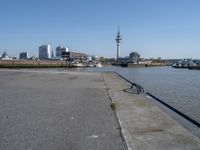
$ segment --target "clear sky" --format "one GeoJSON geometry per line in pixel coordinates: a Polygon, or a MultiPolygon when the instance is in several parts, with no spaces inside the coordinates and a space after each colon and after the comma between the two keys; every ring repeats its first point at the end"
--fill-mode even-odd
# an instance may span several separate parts
{"type": "Polygon", "coordinates": [[[118,26],[120,27],[122,37],[121,50],[121,56],[126,56],[133,51],[140,53],[142,58],[155,58],[159,57],[166,58],[196,58],[200,59],[200,0],[0,0],[0,54],[6,49],[9,56],[17,56],[20,51],[28,51],[32,55],[38,56],[38,47],[43,44],[51,44],[54,50],[56,46],[63,45],[77,52],[84,52],[87,54],[93,54],[108,57],[116,57],[116,47],[115,38],[118,26]]]}

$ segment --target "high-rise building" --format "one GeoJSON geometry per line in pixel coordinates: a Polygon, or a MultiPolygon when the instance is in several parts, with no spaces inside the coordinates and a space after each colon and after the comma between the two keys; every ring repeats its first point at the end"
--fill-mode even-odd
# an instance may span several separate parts
{"type": "Polygon", "coordinates": [[[116,59],[118,60],[120,56],[120,43],[122,39],[121,40],[120,31],[118,27],[118,31],[115,41],[116,39],[117,47],[117,54],[116,59]]]}
{"type": "Polygon", "coordinates": [[[42,59],[50,59],[51,57],[51,46],[49,45],[43,45],[39,47],[39,58],[42,59]]]}
{"type": "Polygon", "coordinates": [[[63,47],[65,46],[58,46],[56,49],[56,57],[60,57],[61,59],[62,56],[63,51],[64,52],[68,52],[69,50],[70,49],[63,47]]]}
{"type": "Polygon", "coordinates": [[[28,52],[21,52],[19,55],[19,59],[28,59],[28,52]]]}

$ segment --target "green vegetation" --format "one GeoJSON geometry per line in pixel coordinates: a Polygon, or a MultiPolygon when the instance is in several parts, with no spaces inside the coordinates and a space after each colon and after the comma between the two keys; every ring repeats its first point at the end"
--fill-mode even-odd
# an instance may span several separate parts
{"type": "Polygon", "coordinates": [[[116,111],[116,104],[112,102],[110,106],[113,111],[116,111]]]}

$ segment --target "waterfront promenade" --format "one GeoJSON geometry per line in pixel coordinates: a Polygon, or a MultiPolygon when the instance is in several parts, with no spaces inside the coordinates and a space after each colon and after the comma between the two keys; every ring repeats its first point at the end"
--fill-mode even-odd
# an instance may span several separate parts
{"type": "Polygon", "coordinates": [[[10,150],[14,149],[21,150],[33,149],[50,150],[61,149],[84,150],[120,150],[127,149],[127,145],[130,150],[192,150],[196,150],[200,149],[200,140],[188,131],[156,106],[151,103],[143,96],[123,92],[123,89],[131,87],[126,82],[116,75],[111,73],[95,73],[42,70],[0,70],[0,133],[0,147],[4,150],[10,150]],[[110,108],[111,101],[116,104],[116,114],[110,108]],[[121,125],[123,135],[120,134],[120,127],[121,125]],[[126,139],[126,144],[122,140],[126,139]],[[118,118],[120,125],[118,124],[118,118]]]}

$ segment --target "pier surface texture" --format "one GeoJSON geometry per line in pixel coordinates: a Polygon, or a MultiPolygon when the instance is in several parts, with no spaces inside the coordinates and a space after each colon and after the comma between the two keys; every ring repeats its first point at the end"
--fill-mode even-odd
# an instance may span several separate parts
{"type": "Polygon", "coordinates": [[[144,97],[140,95],[136,95],[128,93],[123,92],[123,90],[130,86],[120,78],[117,75],[108,73],[109,74],[104,74],[104,78],[107,86],[108,91],[113,103],[115,103],[117,106],[116,110],[117,116],[121,125],[123,134],[128,146],[129,150],[200,150],[200,139],[191,133],[176,121],[144,97]]]}
{"type": "Polygon", "coordinates": [[[124,92],[123,90],[131,86],[115,74],[107,73],[91,73],[42,70],[0,70],[0,136],[0,149],[5,150],[72,150],[124,150],[128,148],[130,150],[200,150],[200,140],[160,109],[148,101],[145,97],[124,92]],[[116,112],[112,111],[110,107],[111,101],[116,105],[116,112]],[[120,133],[120,129],[123,134],[120,133]]]}
{"type": "Polygon", "coordinates": [[[9,70],[0,70],[0,150],[116,150],[124,150],[125,146],[121,138],[119,127],[115,113],[110,109],[110,100],[108,96],[102,74],[88,73],[70,73],[54,71],[35,71],[31,70],[27,71],[9,70]]]}

